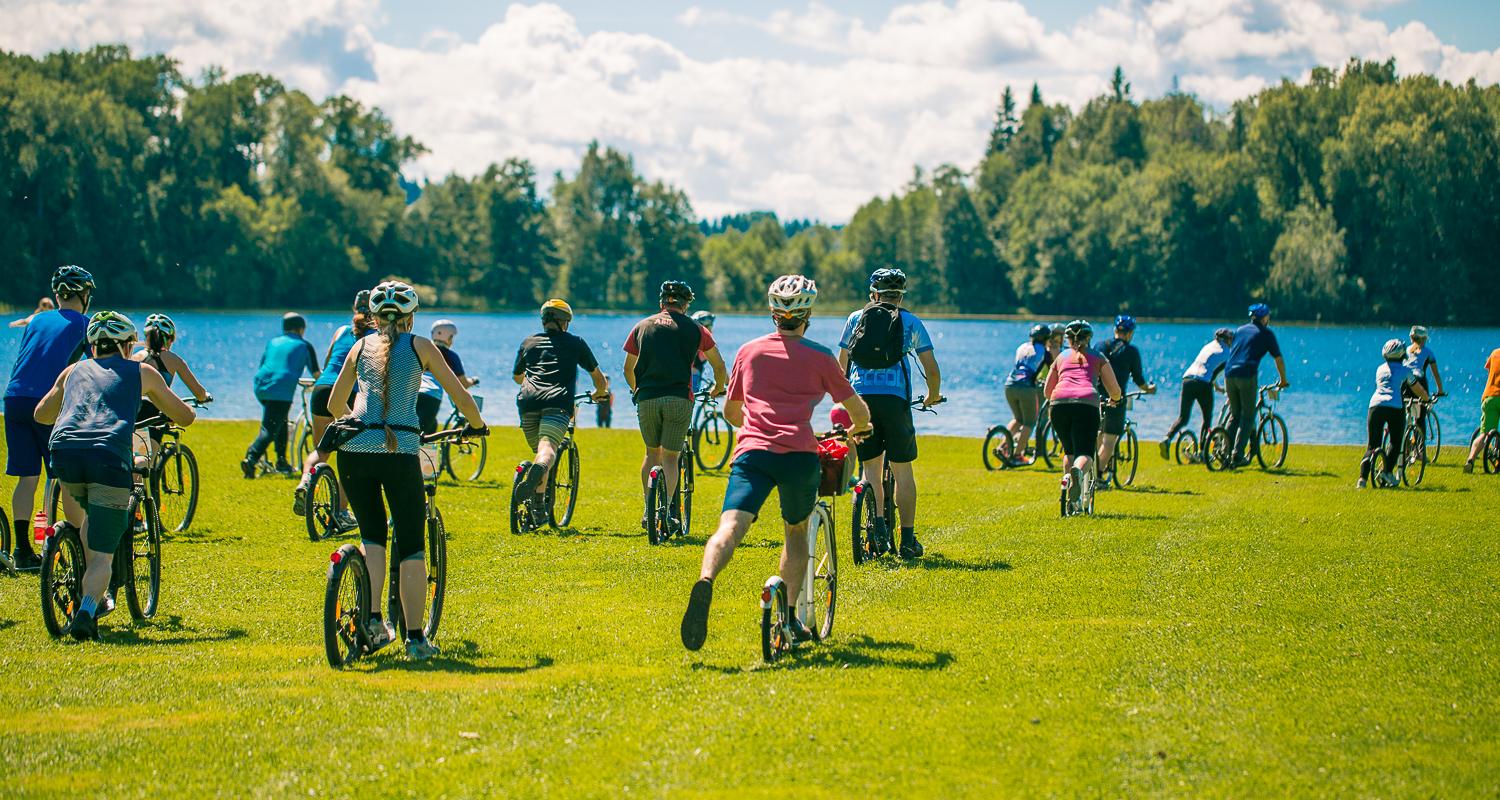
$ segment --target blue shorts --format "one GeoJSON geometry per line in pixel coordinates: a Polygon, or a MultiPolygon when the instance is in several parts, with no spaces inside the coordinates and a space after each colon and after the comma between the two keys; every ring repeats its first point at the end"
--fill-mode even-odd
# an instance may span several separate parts
{"type": "Polygon", "coordinates": [[[8,448],[6,474],[17,477],[38,477],[47,464],[50,450],[49,445],[52,427],[34,422],[34,411],[42,398],[4,397],[4,423],[6,444],[8,448]]]}
{"type": "Polygon", "coordinates": [[[734,459],[729,476],[722,511],[738,510],[750,513],[758,518],[760,510],[774,488],[779,491],[782,517],[788,524],[798,524],[809,519],[816,502],[821,475],[820,461],[817,453],[775,453],[768,451],[753,450],[745,452],[734,459]]]}

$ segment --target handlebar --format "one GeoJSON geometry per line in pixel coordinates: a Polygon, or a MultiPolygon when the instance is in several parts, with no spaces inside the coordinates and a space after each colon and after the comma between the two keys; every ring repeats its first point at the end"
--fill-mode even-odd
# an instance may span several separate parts
{"type": "Polygon", "coordinates": [[[449,439],[460,439],[481,438],[489,435],[490,431],[489,427],[477,428],[466,425],[463,426],[442,430],[429,434],[425,434],[420,437],[423,443],[429,443],[449,439]]]}
{"type": "MultiPolygon", "coordinates": [[[[592,393],[586,393],[584,394],[575,395],[574,400],[574,405],[591,405],[597,403],[592,393]]],[[[613,392],[604,394],[604,400],[612,399],[613,392]]]]}
{"type": "Polygon", "coordinates": [[[841,425],[836,424],[831,431],[820,433],[815,433],[815,438],[820,442],[835,439],[840,439],[857,443],[862,442],[872,432],[868,431],[857,436],[853,435],[841,425]]]}
{"type": "Polygon", "coordinates": [[[939,396],[935,403],[930,406],[925,404],[920,400],[911,402],[911,407],[916,410],[927,413],[938,414],[934,407],[945,403],[949,400],[944,396],[939,396]]]}

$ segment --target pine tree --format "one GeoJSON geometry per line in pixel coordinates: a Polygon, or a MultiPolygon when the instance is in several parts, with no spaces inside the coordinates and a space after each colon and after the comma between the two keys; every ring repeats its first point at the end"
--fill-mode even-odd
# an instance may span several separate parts
{"type": "Polygon", "coordinates": [[[1018,130],[1019,121],[1016,115],[1016,103],[1011,89],[1008,85],[1004,88],[990,136],[986,156],[1005,151],[1018,130]]]}

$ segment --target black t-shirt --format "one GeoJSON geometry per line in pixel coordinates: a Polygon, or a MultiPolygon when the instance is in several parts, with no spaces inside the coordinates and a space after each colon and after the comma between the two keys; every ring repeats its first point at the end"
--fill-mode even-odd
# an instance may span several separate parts
{"type": "Polygon", "coordinates": [[[591,372],[598,368],[598,362],[585,341],[570,333],[562,331],[543,331],[524,340],[517,354],[513,374],[524,376],[517,398],[518,409],[523,412],[550,409],[572,410],[576,393],[578,368],[591,372]]]}
{"type": "Polygon", "coordinates": [[[663,397],[691,398],[691,375],[697,353],[711,351],[716,345],[709,331],[681,312],[665,310],[638,323],[628,335],[623,350],[638,357],[635,369],[637,402],[663,397]]]}
{"type": "MultiPolygon", "coordinates": [[[[1126,390],[1127,380],[1132,381],[1138,386],[1146,383],[1143,375],[1140,351],[1133,344],[1117,338],[1107,343],[1101,353],[1109,363],[1122,392],[1126,390]]],[[[1104,391],[1101,383],[1100,387],[1101,395],[1104,391]]]]}

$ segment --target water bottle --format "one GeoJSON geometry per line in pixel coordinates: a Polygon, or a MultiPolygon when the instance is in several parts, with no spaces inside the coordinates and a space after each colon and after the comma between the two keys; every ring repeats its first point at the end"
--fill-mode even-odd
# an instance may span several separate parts
{"type": "Polygon", "coordinates": [[[49,527],[45,510],[38,510],[32,519],[33,525],[34,552],[40,552],[43,544],[48,532],[49,527]]]}

